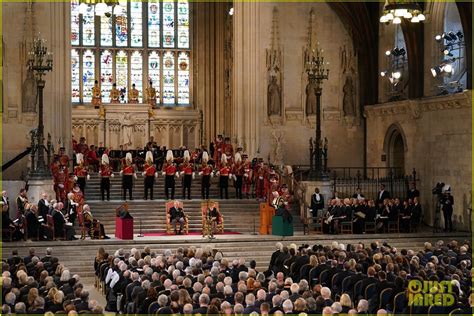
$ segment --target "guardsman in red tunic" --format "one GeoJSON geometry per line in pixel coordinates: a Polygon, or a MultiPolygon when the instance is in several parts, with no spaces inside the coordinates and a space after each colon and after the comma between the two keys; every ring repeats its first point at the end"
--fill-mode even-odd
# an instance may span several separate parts
{"type": "Polygon", "coordinates": [[[180,166],[180,173],[183,177],[183,187],[182,198],[185,199],[185,194],[187,190],[188,201],[189,200],[191,200],[191,188],[192,180],[194,177],[194,170],[193,165],[190,161],[190,155],[188,150],[184,150],[184,161],[180,166]]]}
{"type": "Polygon", "coordinates": [[[81,191],[85,194],[86,180],[86,179],[89,180],[90,178],[87,169],[84,165],[84,158],[83,154],[79,153],[76,156],[77,165],[74,169],[75,180],[76,182],[79,186],[81,191]]]}
{"type": "Polygon", "coordinates": [[[223,199],[224,197],[223,193],[225,192],[225,199],[228,199],[228,185],[229,177],[231,177],[232,176],[231,169],[227,164],[227,158],[225,154],[223,154],[221,160],[221,167],[220,167],[218,172],[219,176],[220,198],[223,199]]]}
{"type": "Polygon", "coordinates": [[[246,196],[247,200],[248,198],[249,200],[251,191],[250,192],[252,181],[252,172],[251,163],[248,159],[248,155],[244,153],[242,156],[243,162],[242,162],[244,174],[243,172],[243,180],[242,191],[246,196]]]}
{"type": "Polygon", "coordinates": [[[146,162],[144,166],[144,170],[142,174],[145,178],[144,183],[144,199],[147,200],[148,198],[148,191],[150,191],[150,199],[153,200],[153,189],[155,181],[155,179],[158,175],[156,168],[153,162],[153,154],[151,151],[147,151],[146,156],[146,162]]]}
{"type": "Polygon", "coordinates": [[[209,156],[207,152],[208,151],[204,151],[202,155],[202,163],[199,170],[199,175],[202,176],[201,187],[201,195],[202,199],[204,199],[208,200],[209,198],[209,192],[211,180],[211,178],[213,175],[213,170],[212,168],[209,164],[208,166],[209,156]]]}
{"type": "Polygon", "coordinates": [[[233,162],[234,155],[234,151],[233,146],[231,143],[230,137],[225,137],[225,140],[223,146],[223,151],[226,155],[228,161],[227,162],[229,166],[231,166],[233,162]]]}
{"type": "Polygon", "coordinates": [[[236,198],[238,199],[242,199],[242,189],[244,172],[244,167],[240,153],[236,153],[234,159],[234,166],[233,164],[232,172],[234,175],[236,194],[236,198]]]}
{"type": "Polygon", "coordinates": [[[222,155],[224,151],[224,144],[222,135],[218,135],[214,142],[214,148],[213,159],[215,163],[218,168],[220,167],[220,163],[222,155]]]}
{"type": "Polygon", "coordinates": [[[254,173],[254,178],[256,192],[256,196],[257,200],[264,199],[265,199],[265,181],[266,169],[264,165],[263,161],[260,160],[258,164],[255,166],[254,173]]]}
{"type": "MultiPolygon", "coordinates": [[[[73,196],[73,202],[77,203],[76,209],[76,213],[81,215],[84,204],[84,195],[82,191],[80,189],[79,184],[78,186],[77,182],[72,190],[73,196]]],[[[68,216],[69,216],[69,214],[65,214],[68,216]]],[[[81,218],[80,215],[79,218],[81,218]]],[[[83,223],[78,223],[81,224],[83,223]]]]}
{"type": "Polygon", "coordinates": [[[171,199],[174,200],[175,188],[175,176],[179,178],[179,173],[177,172],[177,168],[174,162],[174,158],[172,150],[168,150],[167,153],[166,158],[166,162],[163,166],[162,169],[162,173],[165,177],[165,193],[166,199],[169,199],[169,191],[171,188],[171,199]]]}
{"type": "Polygon", "coordinates": [[[265,191],[266,191],[267,201],[270,201],[272,193],[272,192],[280,190],[279,189],[280,184],[279,181],[279,177],[275,170],[271,168],[268,174],[265,191]]]}
{"type": "Polygon", "coordinates": [[[56,194],[56,200],[59,202],[64,202],[66,198],[68,175],[66,171],[68,169],[64,166],[60,166],[57,172],[58,173],[53,174],[54,176],[54,186],[56,194]]]}
{"type": "Polygon", "coordinates": [[[136,175],[134,167],[132,163],[132,157],[131,153],[127,153],[125,159],[125,163],[120,173],[122,174],[123,199],[126,200],[126,192],[128,189],[129,195],[129,200],[133,200],[132,192],[133,184],[133,178],[137,179],[136,178],[136,175]]]}
{"type": "Polygon", "coordinates": [[[101,179],[100,187],[102,200],[103,202],[105,199],[105,191],[107,194],[107,201],[111,200],[110,199],[110,177],[114,177],[113,171],[109,164],[109,159],[108,155],[104,153],[101,158],[101,164],[99,172],[101,179]]]}

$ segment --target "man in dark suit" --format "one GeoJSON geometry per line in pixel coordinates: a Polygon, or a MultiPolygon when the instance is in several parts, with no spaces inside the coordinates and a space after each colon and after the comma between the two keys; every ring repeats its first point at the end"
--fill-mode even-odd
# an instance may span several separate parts
{"type": "Polygon", "coordinates": [[[38,208],[36,205],[32,205],[31,208],[26,211],[25,216],[27,224],[27,236],[29,239],[33,238],[44,239],[44,234],[45,232],[41,223],[38,218],[38,208]]]}
{"type": "Polygon", "coordinates": [[[443,196],[440,201],[441,201],[442,209],[444,217],[445,227],[445,232],[449,231],[452,232],[453,230],[452,217],[453,211],[454,199],[450,191],[451,187],[448,187],[445,191],[443,196]]]}
{"type": "Polygon", "coordinates": [[[306,249],[301,249],[301,255],[295,258],[297,259],[294,261],[293,272],[292,279],[293,277],[294,282],[299,282],[300,271],[303,266],[309,263],[309,257],[306,249]]]}
{"type": "Polygon", "coordinates": [[[207,311],[210,300],[209,296],[206,294],[201,294],[199,297],[199,307],[193,310],[193,314],[200,314],[204,315],[207,314],[207,311]]]}
{"type": "Polygon", "coordinates": [[[43,193],[42,196],[42,197],[38,202],[38,215],[41,216],[46,222],[46,218],[49,212],[49,206],[48,197],[47,193],[43,193]]]}
{"type": "Polygon", "coordinates": [[[15,266],[21,262],[22,260],[22,258],[18,256],[18,250],[13,250],[12,253],[12,257],[8,258],[7,261],[7,262],[10,266],[11,267],[15,266]]]}
{"type": "Polygon", "coordinates": [[[389,192],[385,190],[385,184],[380,184],[380,191],[378,192],[377,199],[377,204],[382,203],[386,199],[390,199],[390,194],[389,192]]]}
{"type": "MultiPolygon", "coordinates": [[[[379,280],[378,284],[377,282],[375,288],[375,292],[378,295],[374,295],[369,301],[369,311],[374,314],[377,310],[379,306],[379,301],[380,293],[385,289],[394,287],[393,283],[387,281],[386,276],[386,272],[382,271],[379,271],[378,276],[379,280]]],[[[386,306],[382,306],[383,309],[386,306]]]]}
{"type": "Polygon", "coordinates": [[[419,190],[417,190],[414,182],[412,182],[411,181],[409,190],[407,192],[407,199],[411,199],[412,201],[415,197],[419,197],[420,195],[420,194],[419,190]]]}
{"type": "Polygon", "coordinates": [[[419,198],[417,197],[416,196],[413,200],[414,203],[411,211],[411,222],[414,227],[416,227],[421,222],[422,212],[421,204],[419,202],[419,198]]]}
{"type": "Polygon", "coordinates": [[[364,199],[365,197],[362,193],[361,189],[362,188],[358,187],[352,197],[353,198],[360,200],[364,199]]]}
{"type": "Polygon", "coordinates": [[[376,272],[374,267],[369,267],[367,271],[367,278],[363,279],[361,286],[361,292],[360,294],[363,298],[366,290],[368,286],[374,283],[378,283],[378,281],[376,277],[375,278],[376,272]]]}
{"type": "Polygon", "coordinates": [[[363,273],[363,267],[361,264],[357,264],[355,268],[356,272],[355,274],[349,277],[349,281],[347,282],[345,292],[349,294],[352,298],[354,296],[354,292],[353,292],[355,284],[366,277],[363,273]]]}
{"type": "Polygon", "coordinates": [[[25,264],[26,265],[31,262],[31,260],[35,255],[35,250],[34,248],[30,248],[29,251],[29,255],[25,257],[24,257],[23,261],[25,264]]]}
{"type": "Polygon", "coordinates": [[[311,198],[311,204],[310,206],[313,217],[314,218],[316,218],[318,215],[319,211],[324,209],[324,198],[322,194],[320,194],[319,188],[315,188],[315,190],[311,198]]]}
{"type": "Polygon", "coordinates": [[[185,220],[185,215],[183,209],[179,206],[179,202],[175,200],[173,208],[172,206],[169,211],[170,215],[170,223],[173,224],[175,233],[176,235],[181,234],[185,220]],[[179,223],[179,231],[178,233],[177,226],[179,223]]]}
{"type": "Polygon", "coordinates": [[[2,197],[1,201],[3,202],[4,210],[5,208],[8,215],[10,205],[9,203],[9,199],[7,195],[7,191],[2,191],[2,197]]]}
{"type": "Polygon", "coordinates": [[[340,272],[335,275],[333,284],[332,285],[332,291],[335,293],[340,294],[340,293],[342,289],[342,283],[345,278],[354,274],[354,271],[351,270],[353,269],[352,265],[356,266],[355,265],[355,261],[351,259],[351,260],[344,263],[344,270],[340,272]]]}
{"type": "Polygon", "coordinates": [[[54,222],[55,235],[63,237],[65,232],[66,235],[67,236],[65,236],[67,240],[76,240],[78,239],[74,236],[75,234],[74,229],[72,225],[68,225],[68,222],[62,212],[63,207],[64,207],[63,203],[59,202],[58,202],[53,210],[53,214],[52,214],[54,222]]]}

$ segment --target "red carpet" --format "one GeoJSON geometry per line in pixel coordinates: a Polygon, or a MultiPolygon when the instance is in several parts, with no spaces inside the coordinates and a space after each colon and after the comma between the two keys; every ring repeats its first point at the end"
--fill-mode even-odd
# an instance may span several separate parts
{"type": "MultiPolygon", "coordinates": [[[[202,236],[202,232],[198,232],[196,231],[194,232],[190,232],[186,235],[187,234],[177,235],[173,234],[175,233],[167,234],[166,232],[162,233],[143,233],[143,235],[147,237],[156,236],[200,236],[198,235],[202,236]]],[[[220,234],[216,234],[216,236],[221,235],[238,235],[242,233],[237,232],[225,231],[224,233],[220,234]]]]}

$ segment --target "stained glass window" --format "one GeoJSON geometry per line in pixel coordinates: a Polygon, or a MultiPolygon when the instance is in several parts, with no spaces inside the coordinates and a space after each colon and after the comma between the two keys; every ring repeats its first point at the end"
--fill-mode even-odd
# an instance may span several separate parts
{"type": "Polygon", "coordinates": [[[101,74],[100,82],[101,80],[102,102],[106,103],[110,102],[110,90],[112,89],[113,79],[113,59],[112,54],[110,50],[106,50],[101,53],[101,60],[100,64],[101,74]]]}
{"type": "Polygon", "coordinates": [[[189,104],[189,55],[185,52],[180,52],[178,60],[178,104],[189,104]]]}
{"type": "Polygon", "coordinates": [[[174,6],[175,8],[174,2],[170,1],[164,1],[163,4],[163,47],[174,47],[175,45],[174,37],[175,29],[175,15],[174,6]]]}
{"type": "Polygon", "coordinates": [[[189,46],[189,5],[187,1],[180,1],[178,4],[178,31],[177,29],[178,37],[178,47],[181,48],[188,48],[189,46]]]}
{"type": "Polygon", "coordinates": [[[152,0],[148,2],[148,47],[160,47],[160,4],[158,0],[152,0]]]}
{"type": "Polygon", "coordinates": [[[71,76],[72,98],[72,102],[80,102],[80,64],[79,55],[77,51],[78,50],[73,49],[71,52],[71,70],[72,68],[71,76]]]}
{"type": "Polygon", "coordinates": [[[143,64],[142,55],[137,51],[136,51],[132,53],[131,60],[131,84],[135,84],[136,88],[139,92],[139,102],[142,102],[143,80],[143,64]]]}
{"type": "Polygon", "coordinates": [[[151,52],[148,58],[148,81],[151,81],[157,93],[157,98],[159,101],[160,95],[160,57],[157,52],[151,52]]]}
{"type": "Polygon", "coordinates": [[[92,98],[92,88],[94,87],[95,75],[95,58],[94,53],[90,50],[86,50],[83,55],[83,67],[82,71],[83,71],[82,77],[83,85],[83,98],[84,102],[91,102],[92,98]]]}
{"type": "Polygon", "coordinates": [[[111,46],[113,45],[112,24],[112,17],[103,16],[100,18],[101,22],[100,24],[101,30],[100,28],[101,40],[101,46],[111,46]]]}
{"type": "Polygon", "coordinates": [[[79,11],[79,1],[77,0],[72,0],[71,3],[71,44],[74,45],[79,45],[80,22],[79,11]]]}
{"type": "Polygon", "coordinates": [[[121,90],[124,89],[128,92],[128,57],[126,52],[124,51],[119,51],[116,56],[116,79],[117,89],[121,90]]]}
{"type": "Polygon", "coordinates": [[[175,104],[175,72],[174,53],[169,51],[165,53],[163,60],[163,104],[175,104]]]}
{"type": "Polygon", "coordinates": [[[124,16],[117,16],[116,19],[115,24],[116,42],[116,46],[120,47],[124,47],[128,45],[128,19],[127,15],[122,15],[124,16]]]}
{"type": "Polygon", "coordinates": [[[92,6],[87,6],[86,12],[83,15],[82,23],[82,27],[83,37],[82,36],[84,46],[91,46],[95,45],[95,33],[94,35],[95,27],[94,18],[95,16],[94,11],[94,7],[92,6]]]}
{"type": "Polygon", "coordinates": [[[143,29],[142,31],[143,26],[142,17],[142,3],[140,2],[131,2],[130,5],[131,9],[130,12],[131,20],[130,18],[131,28],[130,34],[131,38],[131,46],[134,47],[142,47],[143,43],[142,42],[142,35],[143,29]]]}
{"type": "Polygon", "coordinates": [[[95,4],[90,5],[82,4],[80,0],[71,0],[71,85],[73,103],[90,103],[92,98],[92,88],[96,79],[100,81],[103,102],[108,104],[112,84],[116,83],[118,89],[124,89],[125,96],[134,83],[140,94],[139,98],[142,103],[144,91],[151,80],[157,92],[157,104],[169,106],[182,105],[190,105],[192,99],[190,85],[192,59],[190,37],[190,15],[191,5],[185,0],[129,0],[123,7],[119,5],[107,6],[107,14],[95,16],[95,4]]]}

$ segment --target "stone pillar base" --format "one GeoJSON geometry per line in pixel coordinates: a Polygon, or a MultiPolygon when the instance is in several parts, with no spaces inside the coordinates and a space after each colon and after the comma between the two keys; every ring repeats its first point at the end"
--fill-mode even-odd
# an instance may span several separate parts
{"type": "Polygon", "coordinates": [[[34,204],[38,203],[39,199],[41,199],[41,197],[43,193],[47,193],[50,200],[55,198],[54,185],[54,183],[52,179],[43,179],[41,180],[29,180],[28,183],[28,190],[27,195],[29,203],[34,203],[34,204]]]}

